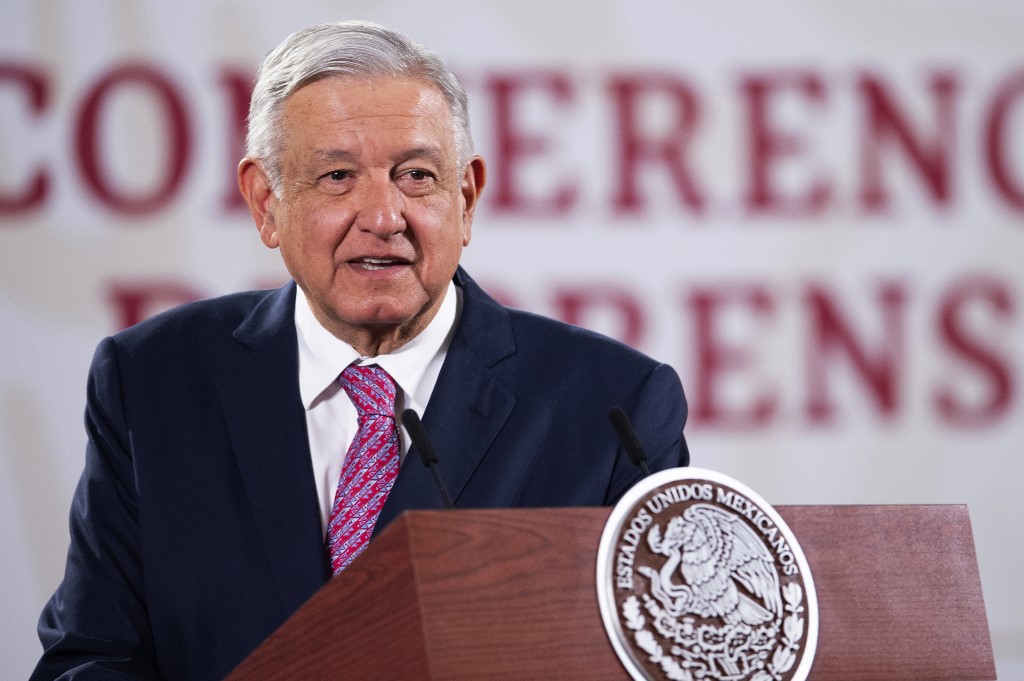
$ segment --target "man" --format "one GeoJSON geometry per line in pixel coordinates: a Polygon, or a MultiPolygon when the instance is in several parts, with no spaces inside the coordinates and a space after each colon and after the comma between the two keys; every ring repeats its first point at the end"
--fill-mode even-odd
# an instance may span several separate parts
{"type": "Polygon", "coordinates": [[[613,503],[640,475],[618,447],[606,414],[619,406],[631,417],[656,469],[686,465],[685,402],[676,372],[612,340],[536,316],[503,308],[484,293],[458,265],[486,177],[484,161],[473,153],[464,91],[438,57],[384,27],[354,22],[314,27],[289,37],[262,65],[252,98],[247,156],[238,167],[239,185],[266,246],[279,249],[294,282],[276,291],[244,293],[182,307],[102,341],[91,369],[86,417],[89,439],[85,469],[71,508],[71,541],[65,578],[39,620],[45,652],[33,679],[150,678],[199,680],[222,678],[332,576],[363,550],[369,537],[406,509],[440,507],[440,496],[425,468],[415,463],[408,441],[394,423],[406,407],[423,414],[424,427],[440,456],[440,472],[458,507],[598,505],[613,503]]]}

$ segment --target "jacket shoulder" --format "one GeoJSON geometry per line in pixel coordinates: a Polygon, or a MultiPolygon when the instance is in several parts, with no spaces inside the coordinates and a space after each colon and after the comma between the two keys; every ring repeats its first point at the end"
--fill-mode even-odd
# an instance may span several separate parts
{"type": "Polygon", "coordinates": [[[541,355],[556,360],[560,359],[568,365],[584,363],[591,366],[616,367],[638,371],[647,372],[661,363],[638,350],[618,340],[593,331],[534,313],[509,308],[508,310],[517,345],[517,352],[528,356],[541,355]]]}
{"type": "Polygon", "coordinates": [[[126,352],[140,351],[146,348],[174,345],[183,350],[194,345],[205,345],[219,338],[230,340],[236,330],[256,309],[281,290],[260,290],[235,293],[188,303],[160,313],[113,335],[112,342],[126,352]]]}

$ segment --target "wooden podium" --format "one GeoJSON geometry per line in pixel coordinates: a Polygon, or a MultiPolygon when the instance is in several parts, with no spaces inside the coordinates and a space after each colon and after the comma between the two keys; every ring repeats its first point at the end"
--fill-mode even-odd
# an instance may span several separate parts
{"type": "MultiPolygon", "coordinates": [[[[426,511],[408,512],[383,531],[360,557],[294,614],[227,678],[231,681],[251,680],[402,679],[576,679],[591,681],[629,678],[608,641],[599,613],[595,586],[596,550],[609,508],[426,511]]],[[[996,676],[969,518],[965,506],[775,506],[802,545],[816,584],[820,616],[819,640],[810,678],[816,681],[992,681],[996,676]]]]}

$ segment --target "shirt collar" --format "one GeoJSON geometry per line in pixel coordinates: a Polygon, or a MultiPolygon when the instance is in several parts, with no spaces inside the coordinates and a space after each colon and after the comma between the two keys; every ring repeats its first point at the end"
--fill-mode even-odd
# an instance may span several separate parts
{"type": "Polygon", "coordinates": [[[337,379],[343,369],[354,362],[361,364],[377,364],[391,375],[400,389],[408,396],[415,395],[429,363],[445,345],[456,319],[457,311],[457,295],[454,282],[449,283],[438,312],[423,331],[393,353],[374,357],[361,357],[352,346],[334,336],[317,321],[301,288],[297,287],[294,319],[298,337],[300,396],[305,409],[309,410],[321,399],[331,396],[337,389],[337,379]]]}

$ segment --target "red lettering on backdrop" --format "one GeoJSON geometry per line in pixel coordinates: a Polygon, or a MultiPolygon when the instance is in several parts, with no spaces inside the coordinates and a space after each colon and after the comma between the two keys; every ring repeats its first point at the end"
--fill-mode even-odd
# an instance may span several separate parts
{"type": "Polygon", "coordinates": [[[1019,148],[1020,136],[1016,140],[1007,138],[1013,133],[1021,129],[1021,125],[1008,125],[1011,121],[1011,114],[1024,94],[1024,72],[1018,72],[1006,80],[996,92],[985,126],[986,159],[988,168],[996,189],[1001,197],[1017,210],[1024,210],[1024,183],[1019,172],[1015,175],[1006,154],[1010,149],[1019,148]]]}
{"type": "MultiPolygon", "coordinates": [[[[183,184],[194,150],[191,126],[185,106],[189,93],[180,91],[163,72],[149,64],[118,65],[86,89],[74,125],[76,161],[86,190],[108,207],[123,214],[151,214],[167,207],[183,184]],[[110,131],[102,115],[112,98],[127,88],[142,89],[162,110],[169,153],[155,186],[140,191],[119,187],[106,166],[103,139],[110,131]]],[[[702,213],[707,203],[691,157],[703,122],[702,93],[672,71],[609,74],[605,89],[610,101],[613,164],[620,170],[608,205],[618,214],[643,211],[648,201],[641,183],[662,172],[682,204],[696,214],[702,213]],[[668,112],[659,128],[646,124],[643,113],[654,103],[668,112]]],[[[864,212],[889,211],[897,195],[885,172],[897,157],[903,159],[911,176],[918,178],[931,204],[945,210],[955,198],[959,76],[949,72],[930,75],[919,93],[925,97],[924,112],[916,117],[907,110],[904,96],[876,73],[858,74],[855,85],[862,112],[857,196],[864,212]]],[[[825,168],[813,167],[815,139],[796,123],[775,113],[792,103],[803,106],[811,117],[824,113],[831,94],[819,71],[795,70],[741,75],[739,106],[747,115],[746,184],[742,199],[748,211],[814,217],[833,206],[838,183],[825,168]],[[793,169],[804,172],[804,177],[786,185],[793,169]]],[[[561,216],[576,208],[587,177],[560,177],[549,190],[530,190],[522,180],[530,163],[543,163],[557,144],[557,134],[548,130],[564,123],[560,118],[526,131],[516,109],[525,99],[538,98],[555,112],[576,115],[579,84],[560,70],[534,70],[489,78],[480,88],[493,99],[496,142],[494,185],[487,195],[496,210],[532,215],[561,216]]],[[[1024,95],[1024,71],[1011,72],[996,89],[979,123],[986,174],[994,194],[1015,210],[1024,212],[1024,157],[1017,153],[1024,95]]],[[[228,165],[222,201],[225,211],[244,211],[244,203],[234,189],[234,167],[243,150],[250,81],[244,70],[224,67],[217,81],[227,106],[228,165]]],[[[0,218],[37,209],[52,195],[54,172],[42,164],[24,169],[0,191],[0,218]]],[[[52,110],[50,76],[33,66],[0,61],[0,86],[26,101],[29,119],[41,119],[52,110]]]]}
{"type": "Polygon", "coordinates": [[[702,212],[705,200],[692,176],[688,163],[688,149],[700,120],[700,99],[687,82],[668,72],[614,76],[609,80],[608,88],[614,101],[618,131],[618,157],[613,166],[620,169],[620,180],[611,202],[617,213],[638,212],[644,208],[645,198],[640,189],[642,167],[654,164],[662,165],[667,169],[682,202],[696,213],[702,212]],[[675,122],[669,133],[657,139],[642,129],[640,107],[644,100],[652,97],[667,98],[674,106],[675,122]]]}
{"type": "MultiPolygon", "coordinates": [[[[49,103],[49,82],[44,72],[33,67],[11,63],[0,63],[0,87],[11,85],[17,87],[24,92],[32,116],[36,118],[46,109],[49,103]]],[[[42,204],[50,190],[50,176],[42,169],[38,169],[32,177],[28,180],[20,191],[0,192],[0,216],[14,216],[25,213],[38,207],[42,204]]]]}
{"type": "Polygon", "coordinates": [[[229,69],[222,69],[219,82],[226,97],[227,104],[228,144],[228,161],[224,176],[225,180],[225,189],[222,199],[222,207],[227,212],[247,212],[247,207],[237,184],[237,168],[240,160],[245,156],[246,146],[247,119],[253,79],[250,73],[229,69]]]}
{"type": "Polygon", "coordinates": [[[972,399],[958,393],[954,385],[947,382],[935,392],[934,403],[940,415],[951,424],[964,427],[977,427],[987,425],[1006,413],[1013,401],[1015,388],[1008,361],[979,339],[985,334],[979,330],[971,330],[967,318],[970,308],[981,307],[991,312],[992,316],[1004,322],[1012,318],[1014,307],[1010,292],[1004,283],[980,276],[959,282],[948,291],[940,305],[938,319],[941,338],[963,365],[969,366],[987,379],[989,390],[981,399],[972,399]]]}
{"type": "Polygon", "coordinates": [[[766,212],[786,214],[795,217],[804,217],[821,213],[831,195],[830,183],[819,174],[802,192],[786,195],[778,186],[777,170],[784,161],[797,159],[808,151],[807,139],[794,130],[782,130],[771,123],[772,105],[785,96],[797,96],[819,111],[826,103],[826,90],[819,76],[809,72],[795,71],[748,77],[742,80],[741,88],[747,104],[749,142],[749,188],[746,200],[747,208],[753,212],[766,212]]]}
{"type": "Polygon", "coordinates": [[[599,309],[608,309],[613,311],[620,320],[620,333],[602,332],[634,347],[639,347],[643,344],[646,329],[643,308],[639,300],[626,289],[608,285],[577,288],[561,288],[555,291],[553,302],[557,317],[570,324],[591,328],[587,323],[587,313],[599,309]]]}
{"type": "Polygon", "coordinates": [[[837,299],[823,287],[818,285],[809,285],[805,299],[808,311],[808,322],[811,335],[807,351],[808,367],[808,397],[805,409],[811,423],[832,423],[838,410],[829,388],[828,371],[831,359],[842,353],[850,362],[852,367],[862,380],[879,413],[886,418],[895,416],[900,406],[899,379],[902,375],[904,349],[903,334],[904,326],[905,290],[901,284],[885,283],[878,288],[877,301],[882,319],[881,337],[877,340],[873,350],[857,337],[853,325],[842,317],[837,299]]]}
{"type": "Polygon", "coordinates": [[[531,71],[490,77],[485,86],[493,99],[495,146],[495,153],[492,160],[495,170],[495,190],[490,204],[498,212],[512,212],[526,216],[553,217],[566,214],[576,203],[578,191],[576,183],[568,180],[553,188],[548,196],[528,196],[522,188],[520,180],[523,161],[543,155],[551,148],[552,137],[523,131],[519,126],[515,114],[518,105],[531,91],[547,94],[553,103],[564,106],[573,103],[573,91],[569,78],[563,73],[551,71],[531,71]]]}
{"type": "Polygon", "coordinates": [[[86,186],[97,199],[116,212],[136,216],[157,212],[171,201],[182,184],[191,154],[191,135],[188,118],[181,97],[167,77],[149,65],[129,64],[113,69],[88,91],[79,113],[76,134],[77,159],[82,171],[86,186]],[[168,161],[161,182],[149,192],[136,195],[129,194],[114,186],[105,173],[101,156],[103,152],[100,136],[101,115],[110,97],[123,87],[139,87],[151,91],[162,107],[166,118],[168,161]]]}
{"type": "Polygon", "coordinates": [[[886,212],[891,206],[891,194],[883,179],[882,156],[885,149],[893,143],[897,144],[924,181],[936,205],[946,207],[952,198],[951,174],[951,162],[956,150],[955,96],[959,85],[952,74],[939,73],[932,76],[929,85],[935,111],[935,118],[930,135],[916,134],[906,115],[901,113],[891,94],[879,77],[867,74],[860,77],[858,86],[865,110],[865,126],[861,148],[861,179],[860,200],[864,209],[873,212],[886,212]]]}
{"type": "Polygon", "coordinates": [[[688,300],[694,322],[695,369],[693,382],[686,387],[691,404],[691,416],[696,424],[736,430],[746,430],[766,426],[776,412],[777,402],[775,393],[762,385],[746,405],[729,405],[722,393],[722,382],[730,374],[749,367],[751,360],[751,350],[735,344],[728,344],[720,335],[719,321],[729,307],[739,307],[741,312],[752,314],[760,325],[768,322],[774,313],[774,303],[767,287],[759,284],[725,284],[714,286],[704,286],[694,289],[688,300]]]}
{"type": "Polygon", "coordinates": [[[131,326],[162,310],[199,299],[202,295],[194,289],[180,282],[169,281],[145,283],[115,284],[110,287],[108,297],[115,310],[118,331],[131,326]]]}

